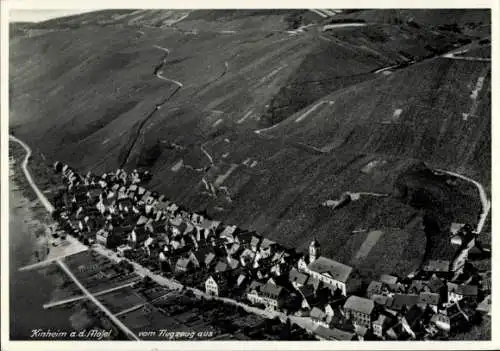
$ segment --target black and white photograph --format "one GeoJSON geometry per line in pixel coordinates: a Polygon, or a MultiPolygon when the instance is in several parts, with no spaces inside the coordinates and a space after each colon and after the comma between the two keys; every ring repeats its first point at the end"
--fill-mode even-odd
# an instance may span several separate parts
{"type": "Polygon", "coordinates": [[[254,341],[305,342],[304,350],[342,342],[386,346],[396,342],[492,342],[492,8],[377,8],[308,9],[305,1],[300,8],[197,9],[131,8],[33,9],[8,7],[8,55],[1,54],[9,73],[3,74],[6,100],[2,100],[2,131],[5,135],[2,187],[2,226],[2,274],[2,328],[8,341],[155,341],[168,348],[171,341],[233,341],[250,345],[254,341]]]}

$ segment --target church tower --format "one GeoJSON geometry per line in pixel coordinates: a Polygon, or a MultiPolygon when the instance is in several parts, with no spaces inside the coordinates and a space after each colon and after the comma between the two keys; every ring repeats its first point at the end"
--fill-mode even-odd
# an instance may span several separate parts
{"type": "Polygon", "coordinates": [[[314,238],[309,247],[309,263],[311,263],[315,261],[320,255],[320,246],[319,242],[315,239],[314,238]]]}

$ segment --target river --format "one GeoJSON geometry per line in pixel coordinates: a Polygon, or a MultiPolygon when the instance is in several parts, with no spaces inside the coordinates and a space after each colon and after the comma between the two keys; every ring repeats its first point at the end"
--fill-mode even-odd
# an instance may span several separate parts
{"type": "Polygon", "coordinates": [[[10,340],[41,340],[37,338],[31,338],[32,330],[39,329],[55,331],[70,331],[71,327],[70,318],[73,312],[71,308],[58,308],[47,310],[43,309],[43,304],[51,300],[53,294],[57,287],[57,281],[61,276],[45,274],[41,271],[29,271],[19,272],[19,268],[36,261],[35,252],[39,246],[39,241],[36,237],[36,230],[43,230],[41,223],[35,219],[35,209],[30,201],[24,197],[16,184],[10,178],[9,182],[10,186],[9,245],[10,249],[9,279],[10,333],[10,340]]]}

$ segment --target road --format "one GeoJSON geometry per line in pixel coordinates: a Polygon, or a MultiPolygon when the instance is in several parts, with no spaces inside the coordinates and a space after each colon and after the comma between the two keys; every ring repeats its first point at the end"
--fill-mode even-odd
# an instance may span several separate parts
{"type": "MultiPolygon", "coordinates": [[[[257,314],[266,318],[273,318],[277,315],[284,323],[288,317],[293,322],[307,330],[314,331],[315,327],[309,319],[301,317],[289,316],[279,312],[272,312],[252,307],[237,301],[226,298],[216,298],[224,302],[242,307],[247,311],[251,313],[257,314]]],[[[64,263],[60,259],[56,259],[55,261],[91,301],[95,303],[114,323],[128,335],[135,340],[140,339],[132,332],[114,315],[104,306],[83,286],[64,263]]],[[[148,276],[154,281],[162,286],[166,286],[171,289],[180,291],[184,286],[178,282],[153,273],[148,269],[132,261],[128,261],[134,266],[135,271],[139,276],[144,277],[148,276]]],[[[11,136],[12,139],[22,145],[28,153],[23,167],[26,176],[30,181],[30,185],[32,186],[41,202],[45,202],[47,211],[53,211],[54,208],[39,189],[33,181],[27,167],[27,162],[31,153],[31,149],[24,143],[18,139],[11,136]]],[[[100,254],[109,258],[117,263],[125,259],[120,257],[114,252],[96,244],[92,249],[100,254]]],[[[188,288],[198,295],[207,298],[211,297],[198,289],[188,288]]],[[[66,237],[76,240],[69,235],[66,237]]]]}
{"type": "Polygon", "coordinates": [[[397,64],[393,65],[385,67],[378,69],[372,73],[376,74],[381,73],[389,70],[394,69],[400,66],[400,64],[397,64]]]}
{"type": "Polygon", "coordinates": [[[201,291],[197,289],[191,288],[187,288],[190,290],[196,295],[201,297],[202,296],[206,299],[213,299],[218,300],[231,305],[242,307],[246,311],[250,313],[258,315],[264,318],[271,319],[278,317],[282,323],[286,323],[287,318],[289,318],[291,322],[296,324],[306,330],[313,332],[315,331],[316,327],[312,322],[311,318],[307,318],[290,315],[290,316],[285,314],[281,312],[265,310],[247,305],[243,303],[227,298],[223,297],[216,297],[208,295],[201,291]]]}
{"type": "Polygon", "coordinates": [[[444,55],[441,57],[446,58],[458,60],[473,61],[487,62],[491,62],[491,58],[474,57],[468,56],[455,56],[455,54],[451,53],[444,55]]]}
{"type": "Polygon", "coordinates": [[[473,184],[477,187],[482,205],[482,212],[476,228],[476,234],[480,234],[483,228],[491,208],[491,203],[488,199],[486,192],[483,186],[478,182],[470,178],[460,174],[450,171],[445,170],[437,169],[437,172],[445,173],[452,176],[465,180],[473,184]]]}
{"type": "Polygon", "coordinates": [[[177,86],[174,91],[170,94],[162,101],[159,104],[155,105],[154,109],[140,122],[136,130],[131,142],[126,151],[125,156],[121,162],[119,168],[123,169],[128,161],[133,150],[141,134],[144,135],[143,129],[146,124],[155,114],[159,110],[172,98],[173,98],[183,86],[181,82],[162,76],[162,69],[165,64],[170,51],[169,49],[156,45],[152,46],[167,53],[166,54],[162,61],[162,63],[154,69],[154,75],[159,79],[164,80],[177,86]]]}
{"type": "Polygon", "coordinates": [[[212,165],[214,164],[213,159],[213,157],[207,152],[205,148],[205,144],[207,144],[207,142],[203,143],[200,147],[201,151],[206,155],[209,160],[210,164],[212,165]]]}
{"type": "Polygon", "coordinates": [[[335,103],[332,101],[320,101],[305,112],[301,115],[295,120],[296,123],[300,122],[305,119],[308,115],[314,111],[322,105],[328,103],[329,105],[333,105],[335,103]]]}
{"type": "Polygon", "coordinates": [[[464,50],[463,46],[461,49],[456,49],[441,56],[441,57],[451,59],[459,60],[472,61],[487,62],[491,62],[491,58],[478,57],[470,56],[455,56],[460,54],[460,55],[468,53],[471,49],[477,48],[476,43],[469,44],[464,50]]]}
{"type": "Polygon", "coordinates": [[[365,23],[357,22],[354,22],[350,23],[340,23],[330,24],[323,26],[322,31],[325,31],[338,28],[353,27],[362,27],[368,25],[365,23]]]}
{"type": "MultiPolygon", "coordinates": [[[[44,310],[45,309],[63,305],[69,303],[81,300],[87,298],[87,296],[85,295],[79,295],[81,296],[76,296],[68,298],[61,300],[50,302],[43,305],[44,310]]],[[[135,285],[138,282],[131,282],[122,285],[94,293],[94,296],[98,296],[106,294],[128,287],[135,285]]]]}
{"type": "Polygon", "coordinates": [[[14,141],[20,145],[25,149],[26,153],[25,157],[21,165],[21,167],[25,176],[33,190],[42,204],[50,214],[56,209],[54,207],[40,190],[36,184],[33,180],[29,171],[27,168],[29,159],[32,153],[32,151],[30,147],[22,141],[12,135],[9,135],[10,140],[14,141]]]}
{"type": "Polygon", "coordinates": [[[133,339],[138,341],[140,340],[135,333],[134,333],[124,324],[110,311],[93,295],[88,291],[74,275],[68,267],[60,260],[56,260],[57,263],[61,268],[73,281],[88,298],[105,313],[110,320],[116,325],[129,337],[133,339]]]}
{"type": "Polygon", "coordinates": [[[329,16],[321,11],[322,10],[316,9],[311,9],[308,11],[310,11],[322,17],[322,18],[326,18],[329,16]]]}
{"type": "Polygon", "coordinates": [[[158,69],[156,73],[156,77],[162,80],[167,81],[171,83],[176,84],[179,88],[184,87],[182,83],[176,80],[165,77],[161,74],[163,73],[162,69],[165,64],[169,54],[170,54],[170,49],[166,48],[156,45],[152,46],[154,47],[165,52],[166,52],[166,54],[162,61],[162,66],[158,69]]]}
{"type": "Polygon", "coordinates": [[[173,290],[181,290],[183,287],[183,285],[179,283],[169,279],[157,274],[155,274],[148,269],[136,263],[137,262],[130,261],[119,256],[114,252],[97,245],[93,247],[93,250],[104,256],[109,258],[116,263],[118,263],[123,260],[129,261],[134,267],[136,273],[143,278],[147,276],[157,283],[161,285],[166,286],[173,290]]]}
{"type": "Polygon", "coordinates": [[[264,129],[255,130],[254,133],[258,135],[261,135],[262,132],[265,132],[273,129],[277,127],[280,123],[278,123],[270,127],[262,128],[264,129]]]}

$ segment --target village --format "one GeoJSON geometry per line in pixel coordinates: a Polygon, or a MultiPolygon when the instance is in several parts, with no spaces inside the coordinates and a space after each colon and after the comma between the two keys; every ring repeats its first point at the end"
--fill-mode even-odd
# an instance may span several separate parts
{"type": "Polygon", "coordinates": [[[406,277],[401,277],[385,274],[366,285],[352,278],[354,268],[321,255],[321,245],[316,239],[311,242],[307,253],[300,253],[253,232],[209,218],[206,213],[190,213],[181,206],[167,200],[164,195],[145,189],[151,174],[135,170],[129,174],[121,169],[98,176],[89,173],[83,177],[66,164],[55,162],[54,171],[61,176],[65,186],[55,200],[56,211],[52,215],[57,222],[51,230],[55,245],[68,233],[87,246],[112,250],[120,257],[175,282],[203,291],[206,295],[226,299],[268,312],[307,318],[311,323],[315,337],[322,340],[442,340],[464,332],[491,316],[491,271],[478,270],[469,260],[470,256],[488,255],[490,250],[480,245],[471,226],[467,224],[452,223],[449,239],[455,250],[452,256],[426,262],[418,272],[406,277]]]}

